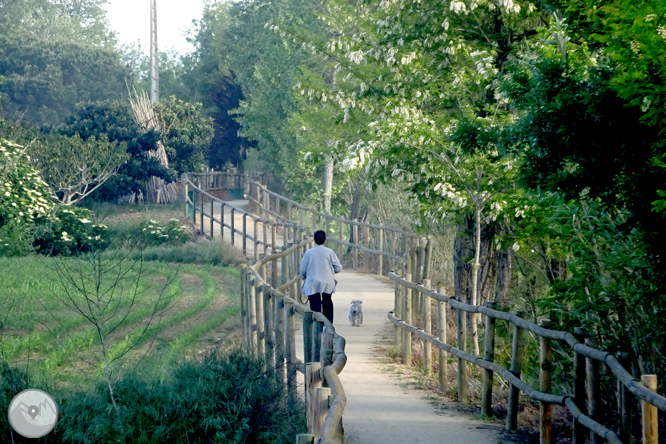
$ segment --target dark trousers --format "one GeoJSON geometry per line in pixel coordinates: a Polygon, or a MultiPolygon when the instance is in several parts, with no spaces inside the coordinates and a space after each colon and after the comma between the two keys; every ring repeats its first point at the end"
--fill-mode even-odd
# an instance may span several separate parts
{"type": "Polygon", "coordinates": [[[311,310],[315,312],[320,312],[333,324],[333,303],[331,299],[332,295],[327,293],[317,293],[312,295],[308,296],[310,307],[311,310]]]}

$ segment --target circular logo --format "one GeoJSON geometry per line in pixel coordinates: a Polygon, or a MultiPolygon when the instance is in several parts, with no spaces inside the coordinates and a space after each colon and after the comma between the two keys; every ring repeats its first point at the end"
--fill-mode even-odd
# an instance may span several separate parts
{"type": "Polygon", "coordinates": [[[58,411],[57,406],[53,398],[47,393],[38,389],[29,389],[21,392],[14,397],[9,407],[9,421],[14,431],[23,436],[29,438],[39,438],[49,433],[56,425],[58,417],[58,411]]]}

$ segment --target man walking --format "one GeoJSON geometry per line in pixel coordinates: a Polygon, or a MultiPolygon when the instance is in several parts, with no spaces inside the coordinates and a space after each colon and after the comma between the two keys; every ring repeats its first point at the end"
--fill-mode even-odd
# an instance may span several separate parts
{"type": "Polygon", "coordinates": [[[333,324],[333,304],[331,298],[337,283],[334,276],[342,270],[342,266],[336,254],[330,249],[323,245],[326,239],[326,232],[319,230],[314,233],[315,246],[304,253],[301,264],[300,270],[301,276],[304,282],[302,293],[308,297],[311,311],[322,312],[333,324]]]}

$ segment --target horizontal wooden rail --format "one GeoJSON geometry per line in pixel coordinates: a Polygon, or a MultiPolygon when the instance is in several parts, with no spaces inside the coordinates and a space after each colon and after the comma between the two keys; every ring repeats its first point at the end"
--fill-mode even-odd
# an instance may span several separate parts
{"type": "MultiPolygon", "coordinates": [[[[358,226],[359,227],[365,227],[379,229],[384,229],[387,231],[398,233],[413,238],[419,238],[422,236],[407,232],[399,228],[385,226],[350,220],[326,214],[305,206],[269,190],[261,184],[255,181],[250,180],[248,184],[260,187],[263,191],[272,196],[292,205],[292,206],[304,211],[311,213],[319,217],[322,217],[334,221],[346,223],[358,226]]],[[[252,197],[251,199],[260,204],[262,204],[252,197]]]]}
{"type": "MultiPolygon", "coordinates": [[[[578,340],[575,335],[567,332],[550,329],[525,320],[519,315],[495,310],[486,306],[476,306],[463,303],[450,296],[429,289],[424,285],[409,281],[390,271],[387,275],[400,287],[411,289],[441,303],[446,303],[458,312],[479,313],[491,318],[507,321],[520,329],[529,331],[542,338],[562,341],[571,347],[574,352],[594,361],[604,362],[621,384],[640,399],[649,403],[661,410],[666,412],[666,398],[644,386],[626,370],[612,354],[606,351],[597,349],[578,340]]],[[[401,329],[411,333],[444,351],[473,364],[501,375],[515,388],[525,393],[533,399],[547,405],[556,404],[563,406],[570,412],[576,422],[613,444],[621,444],[619,437],[611,430],[584,413],[577,405],[573,397],[547,393],[534,389],[523,381],[511,370],[450,345],[418,328],[396,317],[393,311],[388,314],[389,320],[401,329]]]]}

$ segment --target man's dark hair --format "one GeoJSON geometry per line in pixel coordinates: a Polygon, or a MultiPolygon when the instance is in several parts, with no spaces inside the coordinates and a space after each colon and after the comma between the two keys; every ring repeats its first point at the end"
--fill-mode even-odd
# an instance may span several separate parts
{"type": "Polygon", "coordinates": [[[317,245],[323,245],[326,239],[326,234],[323,230],[319,230],[314,232],[314,240],[317,245]]]}

